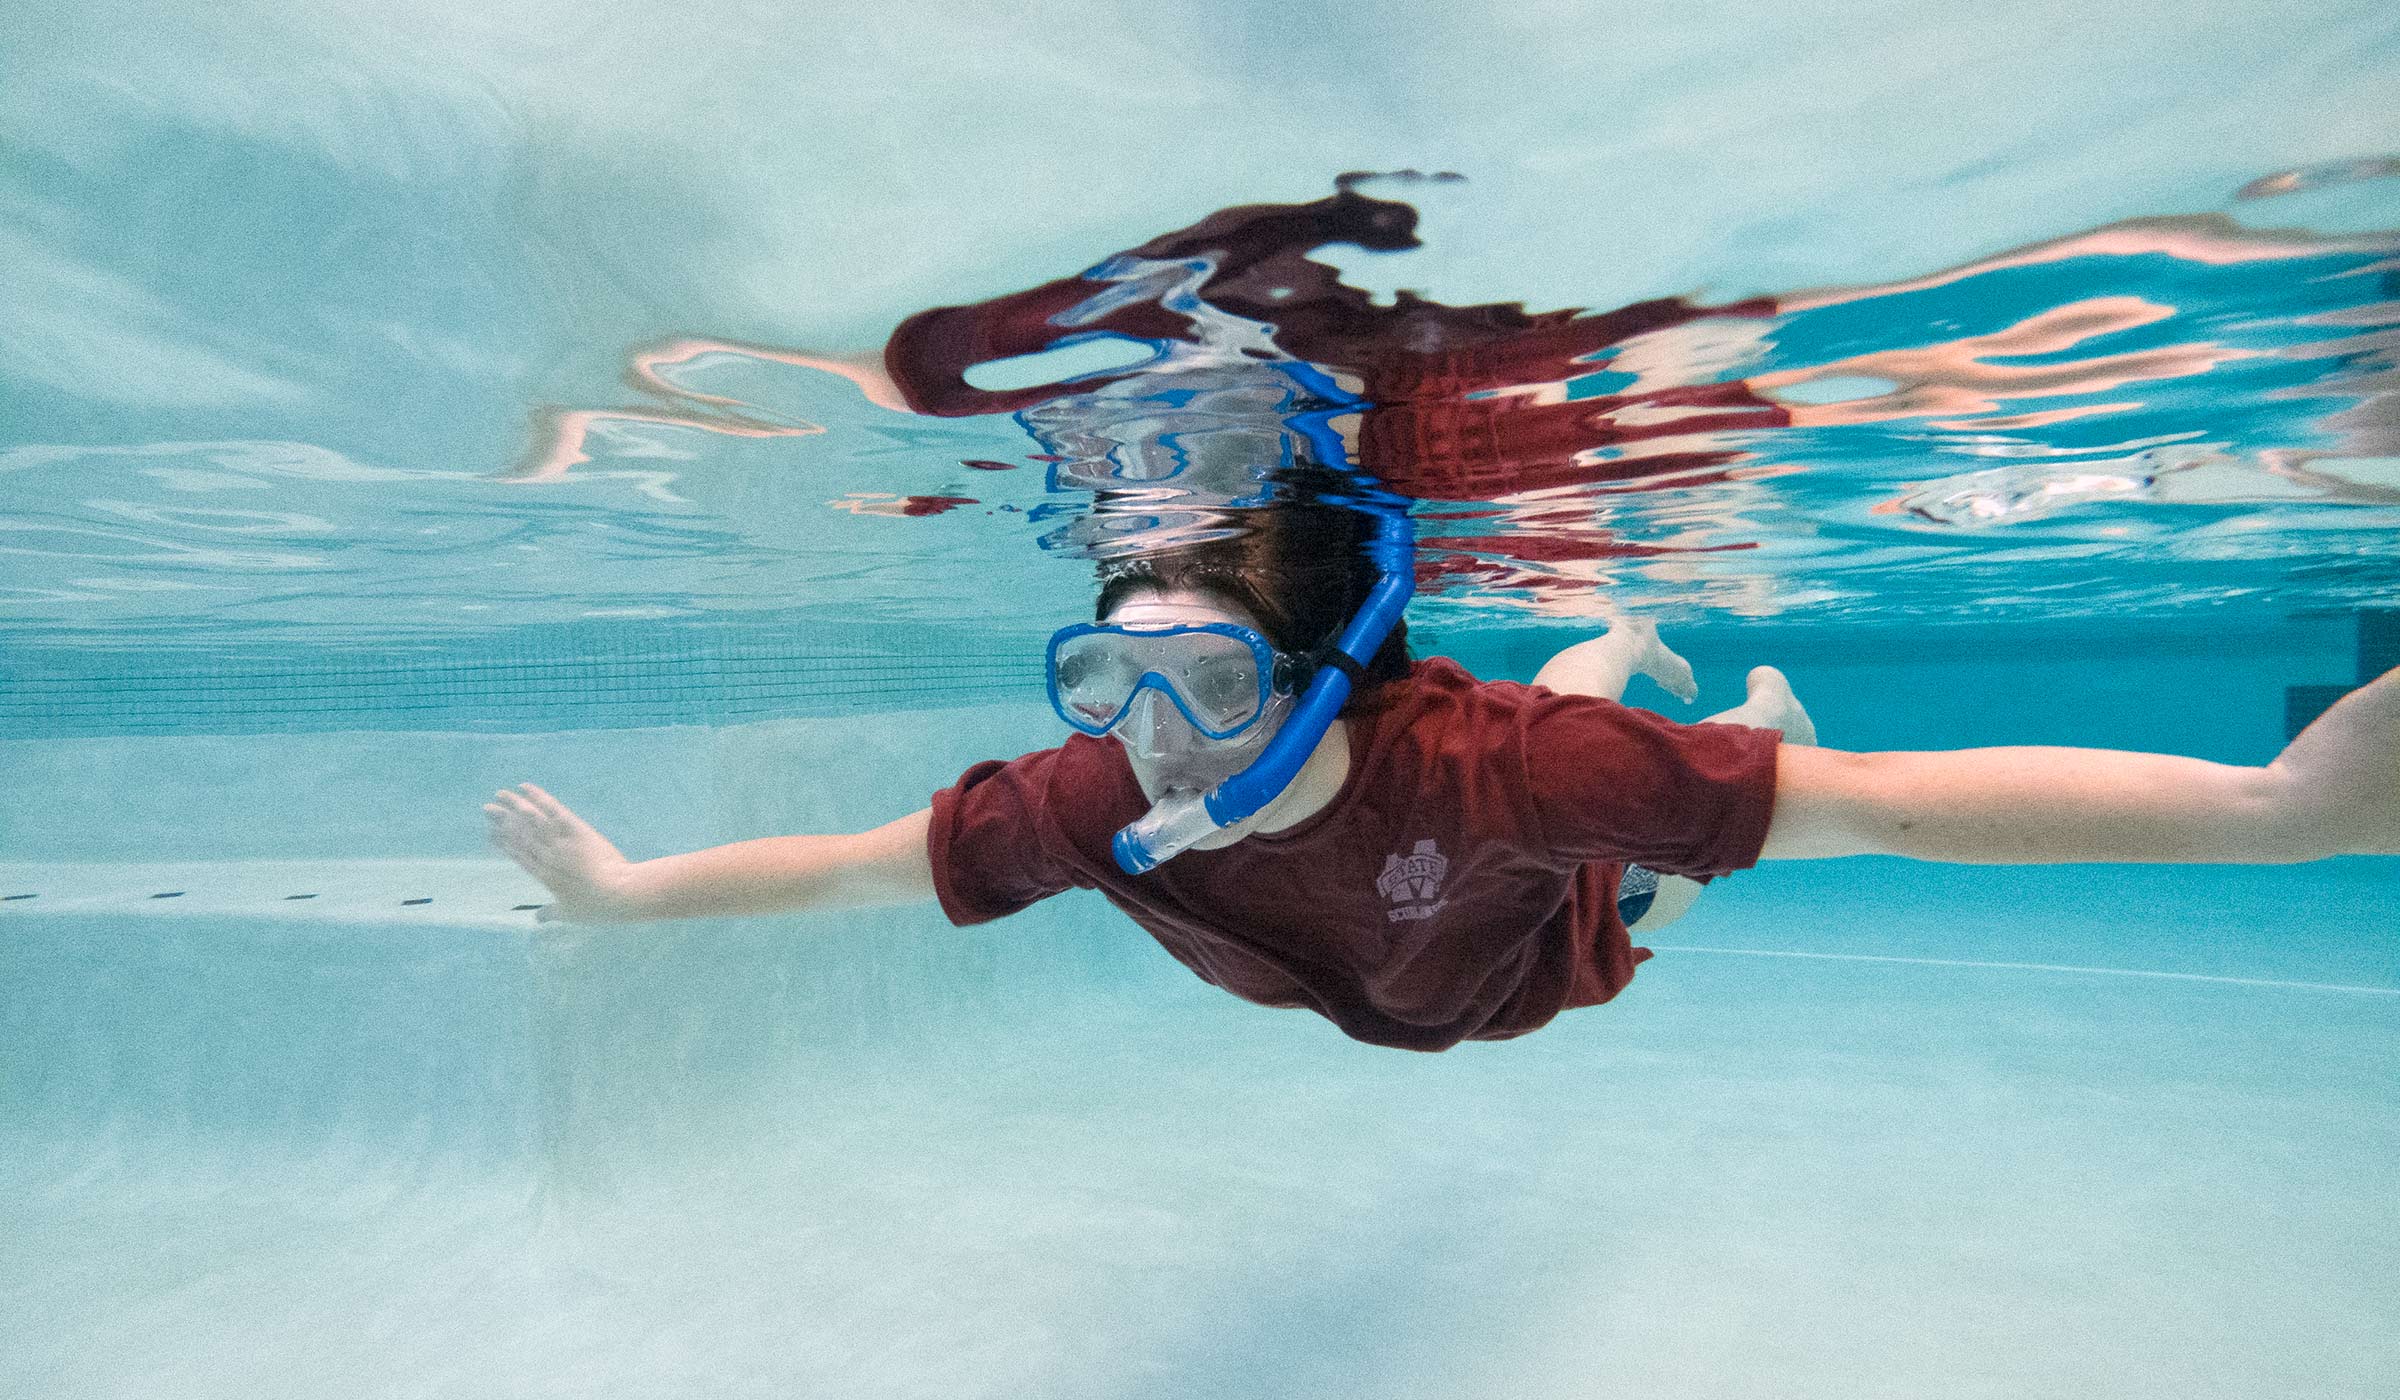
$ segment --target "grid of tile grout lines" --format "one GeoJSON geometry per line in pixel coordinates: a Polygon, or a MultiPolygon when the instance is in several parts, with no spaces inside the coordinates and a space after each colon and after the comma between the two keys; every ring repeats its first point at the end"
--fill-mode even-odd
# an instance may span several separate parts
{"type": "Polygon", "coordinates": [[[1034,699],[1042,695],[1040,648],[993,636],[911,628],[896,641],[893,630],[860,628],[776,635],[757,632],[518,632],[475,645],[227,647],[211,651],[23,645],[0,647],[0,734],[11,739],[390,730],[513,732],[719,724],[1034,699]]]}

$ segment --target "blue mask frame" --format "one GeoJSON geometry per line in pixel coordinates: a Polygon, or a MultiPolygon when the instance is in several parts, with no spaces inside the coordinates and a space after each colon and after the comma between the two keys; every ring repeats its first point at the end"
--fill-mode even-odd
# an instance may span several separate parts
{"type": "Polygon", "coordinates": [[[1062,627],[1051,635],[1046,655],[1045,681],[1052,708],[1072,729],[1096,737],[1106,735],[1120,724],[1144,689],[1159,691],[1172,703],[1196,732],[1213,741],[1229,740],[1251,729],[1264,717],[1274,696],[1294,694],[1298,669],[1296,659],[1276,649],[1269,640],[1255,629],[1228,621],[1153,627],[1128,627],[1104,623],[1080,623],[1062,627]],[[1172,678],[1156,670],[1144,670],[1104,722],[1096,722],[1071,710],[1059,684],[1060,652],[1068,644],[1087,635],[1110,635],[1149,640],[1195,634],[1222,636],[1244,643],[1255,659],[1258,691],[1248,717],[1228,728],[1213,728],[1196,710],[1172,678]]]}

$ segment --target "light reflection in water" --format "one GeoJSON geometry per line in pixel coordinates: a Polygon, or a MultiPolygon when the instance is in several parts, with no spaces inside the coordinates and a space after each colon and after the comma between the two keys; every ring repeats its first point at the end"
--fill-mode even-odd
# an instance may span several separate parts
{"type": "MultiPolygon", "coordinates": [[[[1293,417],[1356,398],[1332,419],[1351,464],[1419,503],[1421,613],[1582,615],[1636,604],[1665,619],[1707,613],[1883,619],[1943,614],[2000,594],[2088,612],[2165,611],[2233,595],[2289,607],[2351,605],[2400,588],[2400,236],[2253,231],[2217,215],[2131,220],[1881,285],[1801,290],[1714,306],[1668,297],[1592,313],[1367,295],[1309,254],[1332,244],[1395,251],[1415,244],[1415,214],[1384,177],[1305,204],[1238,206],[1026,291],[908,316],[877,350],[836,354],[689,333],[630,355],[624,404],[544,407],[518,462],[382,466],[302,443],[11,448],[0,465],[43,493],[11,518],[9,615],[90,625],[97,609],[194,591],[150,586],[211,564],[203,606],[260,621],[296,615],[297,595],[243,577],[302,570],[325,578],[324,595],[460,601],[522,623],[625,594],[652,615],[913,616],[948,603],[925,579],[962,568],[985,580],[1002,623],[1048,614],[1043,557],[1106,556],[1220,535],[1275,489],[1277,472],[1321,458],[1293,417]],[[1117,358],[1059,382],[1024,383],[1060,345],[1117,358]],[[190,494],[275,490],[274,512],[192,508],[190,494]],[[273,537],[273,551],[225,551],[228,532],[273,537]],[[159,499],[125,499],[140,478],[159,499]]],[[[2399,169],[2387,158],[2278,173],[2244,187],[2244,199],[2371,184],[2399,169]]]]}

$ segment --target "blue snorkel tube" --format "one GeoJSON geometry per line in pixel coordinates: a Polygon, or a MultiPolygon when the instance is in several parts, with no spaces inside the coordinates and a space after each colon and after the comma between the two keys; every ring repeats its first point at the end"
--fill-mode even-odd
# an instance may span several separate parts
{"type": "MultiPolygon", "coordinates": [[[[1353,672],[1362,673],[1404,612],[1414,589],[1414,533],[1406,499],[1364,485],[1347,503],[1378,517],[1378,528],[1367,549],[1380,577],[1334,645],[1349,664],[1323,658],[1291,715],[1255,761],[1205,794],[1175,792],[1160,800],[1147,814],[1117,832],[1111,844],[1118,866],[1128,874],[1146,873],[1209,835],[1255,815],[1285,790],[1328,731],[1353,690],[1353,672]]],[[[1346,462],[1347,453],[1329,418],[1352,410],[1361,403],[1310,366],[1286,363],[1277,367],[1340,406],[1295,417],[1292,424],[1309,437],[1325,463],[1346,462]]]]}

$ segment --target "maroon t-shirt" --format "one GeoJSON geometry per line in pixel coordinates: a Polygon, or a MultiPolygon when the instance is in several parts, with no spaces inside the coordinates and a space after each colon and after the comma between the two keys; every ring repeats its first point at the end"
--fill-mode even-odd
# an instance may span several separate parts
{"type": "Polygon", "coordinates": [[[1118,742],[1075,735],[1059,748],[976,765],[934,797],[928,847],[942,910],[960,926],[1005,916],[1069,887],[1097,888],[1203,979],[1261,1005],[1318,1010],[1356,1040],[1432,1052],[1468,1039],[1506,1039],[1539,1028],[1563,1009],[1610,1000],[1650,952],[1632,946],[1614,903],[1624,864],[1704,879],[1755,863],[1771,816],[1778,733],[1726,724],[1682,725],[1617,703],[1508,682],[1480,682],[1448,658],[1429,658],[1350,709],[1352,764],[1338,797],[1300,825],[1216,850],[1189,850],[1144,876],[1125,876],[1111,855],[1112,835],[1149,808],[1118,742]]]}

